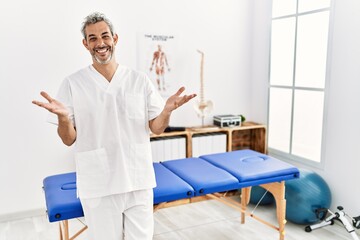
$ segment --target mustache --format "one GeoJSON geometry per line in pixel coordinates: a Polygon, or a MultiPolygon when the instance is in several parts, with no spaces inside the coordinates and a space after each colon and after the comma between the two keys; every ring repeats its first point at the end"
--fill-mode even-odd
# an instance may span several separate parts
{"type": "Polygon", "coordinates": [[[95,47],[94,50],[99,50],[108,48],[111,49],[112,47],[108,45],[103,45],[105,46],[95,47]]]}

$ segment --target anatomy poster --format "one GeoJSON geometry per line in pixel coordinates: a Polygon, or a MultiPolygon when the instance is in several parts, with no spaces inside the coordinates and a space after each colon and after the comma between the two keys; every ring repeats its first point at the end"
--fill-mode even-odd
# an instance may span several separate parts
{"type": "Polygon", "coordinates": [[[137,51],[137,58],[138,70],[142,71],[147,73],[162,96],[166,98],[174,93],[179,85],[176,78],[176,53],[177,43],[176,39],[174,35],[158,34],[153,34],[139,33],[137,41],[138,42],[137,51]]]}

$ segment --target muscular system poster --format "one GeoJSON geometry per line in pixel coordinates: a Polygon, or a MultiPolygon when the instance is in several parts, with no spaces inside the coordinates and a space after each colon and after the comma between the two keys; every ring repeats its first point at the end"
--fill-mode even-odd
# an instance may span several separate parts
{"type": "Polygon", "coordinates": [[[175,53],[177,44],[175,36],[170,34],[158,34],[138,33],[137,46],[137,69],[146,73],[147,73],[162,96],[166,98],[172,94],[176,91],[179,84],[176,78],[176,57],[175,53]]]}

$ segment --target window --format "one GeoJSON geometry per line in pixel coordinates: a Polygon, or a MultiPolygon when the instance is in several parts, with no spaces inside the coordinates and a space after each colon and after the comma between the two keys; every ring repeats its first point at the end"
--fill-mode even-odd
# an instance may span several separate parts
{"type": "Polygon", "coordinates": [[[269,87],[268,145],[270,154],[278,155],[288,159],[304,161],[315,164],[321,163],[321,156],[323,129],[324,101],[325,95],[328,38],[330,7],[330,0],[273,0],[271,40],[269,87]]]}

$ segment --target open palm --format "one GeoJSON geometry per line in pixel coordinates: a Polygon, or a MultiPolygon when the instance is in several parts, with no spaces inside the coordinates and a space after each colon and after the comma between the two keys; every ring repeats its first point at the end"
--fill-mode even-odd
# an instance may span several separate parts
{"type": "Polygon", "coordinates": [[[42,91],[40,94],[48,101],[48,103],[44,102],[37,101],[35,100],[31,102],[36,105],[37,105],[46,109],[50,112],[51,112],[59,116],[68,116],[69,113],[66,107],[62,103],[51,97],[45,92],[42,91]]]}
{"type": "Polygon", "coordinates": [[[185,88],[183,87],[181,87],[175,94],[171,96],[167,99],[165,109],[169,111],[170,112],[176,109],[196,96],[196,94],[195,94],[180,96],[183,91],[184,93],[185,88]]]}

